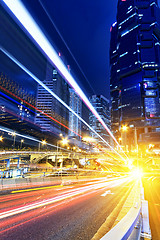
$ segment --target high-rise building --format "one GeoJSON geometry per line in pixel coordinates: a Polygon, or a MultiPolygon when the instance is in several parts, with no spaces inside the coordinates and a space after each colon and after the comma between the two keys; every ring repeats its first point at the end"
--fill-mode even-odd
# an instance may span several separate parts
{"type": "MultiPolygon", "coordinates": [[[[72,110],[81,117],[82,117],[82,101],[78,95],[76,93],[74,89],[70,88],[69,90],[70,94],[70,100],[69,105],[72,110]]],[[[81,134],[81,122],[71,111],[69,114],[69,128],[73,131],[69,131],[69,136],[72,137],[78,137],[77,132],[80,136],[81,134]]]]}
{"type": "Polygon", "coordinates": [[[117,21],[111,26],[110,55],[110,65],[111,69],[110,76],[111,102],[112,106],[111,111],[111,116],[112,130],[115,135],[117,134],[117,138],[123,124],[137,130],[139,140],[145,133],[158,131],[158,127],[160,126],[160,98],[159,94],[160,90],[160,11],[158,5],[157,0],[118,0],[117,11],[117,21]]]}
{"type": "MultiPolygon", "coordinates": [[[[64,134],[68,134],[68,129],[57,123],[59,122],[68,127],[69,114],[67,109],[47,91],[40,85],[38,85],[37,102],[37,108],[41,111],[37,111],[35,122],[36,124],[40,125],[43,130],[44,131],[48,131],[58,135],[61,133],[64,134]],[[56,121],[53,120],[56,119],[56,121]]],[[[44,84],[49,88],[60,98],[68,105],[69,103],[69,87],[65,80],[62,77],[57,71],[56,69],[52,67],[49,63],[47,63],[46,72],[46,77],[43,81],[44,84]]]]}
{"type": "MultiPolygon", "coordinates": [[[[100,116],[107,126],[109,129],[110,127],[110,101],[107,99],[102,95],[93,95],[90,97],[90,101],[93,106],[100,116]]],[[[89,121],[89,125],[99,134],[109,143],[110,142],[110,138],[109,135],[102,125],[94,115],[90,112],[89,121]]],[[[103,141],[92,131],[90,131],[90,135],[100,143],[103,145],[103,141]]]]}

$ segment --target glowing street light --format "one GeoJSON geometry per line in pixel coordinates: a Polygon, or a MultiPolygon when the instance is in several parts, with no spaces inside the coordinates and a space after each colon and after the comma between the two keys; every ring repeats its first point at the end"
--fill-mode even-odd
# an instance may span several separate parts
{"type": "Polygon", "coordinates": [[[67,145],[68,143],[68,139],[67,138],[63,138],[61,142],[63,145],[67,145]]]}
{"type": "Polygon", "coordinates": [[[20,148],[22,148],[22,145],[24,141],[24,139],[21,139],[21,144],[20,148]]]}
{"type": "Polygon", "coordinates": [[[43,139],[41,143],[43,144],[41,145],[46,145],[48,143],[44,140],[43,139]]]}
{"type": "Polygon", "coordinates": [[[122,140],[122,138],[120,136],[118,140],[119,140],[120,143],[122,140]]]}
{"type": "Polygon", "coordinates": [[[2,143],[3,139],[3,138],[4,137],[0,136],[0,140],[2,143]]]}
{"type": "Polygon", "coordinates": [[[13,140],[13,149],[15,149],[15,143],[16,133],[14,132],[12,132],[13,140]]]}
{"type": "Polygon", "coordinates": [[[128,129],[129,128],[125,125],[122,126],[122,131],[126,132],[128,129]]]}
{"type": "Polygon", "coordinates": [[[127,143],[127,134],[126,134],[128,130],[128,126],[126,125],[122,125],[121,128],[122,132],[121,130],[121,140],[122,146],[126,147],[125,148],[125,151],[127,151],[127,146],[128,148],[127,143]]]}
{"type": "Polygon", "coordinates": [[[43,140],[40,142],[39,143],[38,149],[40,152],[41,144],[43,145],[46,145],[47,144],[46,140],[43,140]]]}

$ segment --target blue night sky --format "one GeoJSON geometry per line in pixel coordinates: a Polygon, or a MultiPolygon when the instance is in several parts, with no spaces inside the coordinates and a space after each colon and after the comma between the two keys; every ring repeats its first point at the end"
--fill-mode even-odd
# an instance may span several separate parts
{"type": "Polygon", "coordinates": [[[67,63],[70,64],[72,72],[79,80],[78,82],[86,93],[89,95],[93,94],[102,94],[108,97],[109,93],[109,52],[110,30],[110,26],[116,19],[117,0],[108,1],[104,0],[68,0],[66,1],[62,0],[56,1],[58,0],[39,0],[41,1],[33,0],[31,1],[23,0],[26,6],[39,24],[46,33],[46,34],[57,47],[62,54],[67,59],[67,63]],[[84,74],[81,74],[71,55],[73,55],[84,74]],[[54,28],[56,27],[62,38],[60,39],[56,37],[57,33],[54,28]],[[47,20],[47,16],[44,10],[46,11],[51,21],[47,20]],[[64,46],[64,42],[69,50],[69,52],[64,46]]]}
{"type": "Polygon", "coordinates": [[[30,1],[26,0],[21,0],[25,5],[51,42],[65,58],[67,64],[71,65],[71,72],[75,77],[77,81],[87,95],[96,94],[102,94],[107,97],[109,97],[109,54],[110,32],[110,25],[116,21],[117,3],[118,0],[70,0],[34,0],[30,1]]]}

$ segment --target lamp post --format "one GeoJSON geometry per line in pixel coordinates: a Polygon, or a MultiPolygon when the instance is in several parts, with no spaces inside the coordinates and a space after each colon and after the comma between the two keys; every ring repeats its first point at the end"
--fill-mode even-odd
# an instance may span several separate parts
{"type": "MultiPolygon", "coordinates": [[[[59,151],[58,150],[60,147],[59,146],[60,142],[62,145],[67,145],[68,143],[68,139],[67,138],[63,138],[62,140],[57,141],[57,153],[56,156],[57,156],[56,161],[56,167],[57,169],[57,165],[58,153],[59,151]]],[[[62,164],[60,165],[63,165],[63,157],[62,160],[62,164]]],[[[61,133],[60,136],[63,136],[61,133]]]]}
{"type": "MultiPolygon", "coordinates": [[[[63,138],[61,141],[61,142],[63,146],[67,145],[69,141],[68,140],[67,138],[63,138]]],[[[63,161],[63,156],[62,156],[61,169],[61,177],[62,179],[62,175],[63,161]]]]}
{"type": "Polygon", "coordinates": [[[42,142],[42,146],[45,146],[47,144],[46,140],[42,140],[41,144],[42,142]]]}
{"type": "Polygon", "coordinates": [[[127,134],[126,134],[128,130],[128,126],[127,125],[123,125],[121,128],[122,132],[121,130],[121,136],[122,146],[124,146],[126,152],[127,148],[127,143],[126,145],[127,141],[127,134]]]}
{"type": "Polygon", "coordinates": [[[57,151],[56,155],[55,164],[56,166],[55,166],[57,169],[57,164],[58,156],[58,150],[59,144],[58,146],[59,142],[58,140],[57,142],[57,151]]]}
{"type": "Polygon", "coordinates": [[[22,145],[24,141],[24,139],[21,139],[21,143],[20,147],[22,150],[22,145]]]}
{"type": "Polygon", "coordinates": [[[13,151],[15,148],[15,143],[16,133],[14,132],[12,133],[13,139],[13,151]]]}
{"type": "Polygon", "coordinates": [[[62,145],[67,145],[68,143],[68,139],[67,138],[63,138],[61,141],[62,145]]]}
{"type": "Polygon", "coordinates": [[[43,145],[46,145],[47,144],[46,140],[41,140],[43,141],[39,142],[39,146],[38,147],[40,152],[41,144],[43,145]]]}
{"type": "Polygon", "coordinates": [[[0,136],[0,142],[3,142],[3,138],[4,137],[0,136]]]}

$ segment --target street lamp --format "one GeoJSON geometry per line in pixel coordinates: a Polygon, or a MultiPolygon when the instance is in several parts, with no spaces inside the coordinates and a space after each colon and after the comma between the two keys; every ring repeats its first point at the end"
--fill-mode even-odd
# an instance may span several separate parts
{"type": "Polygon", "coordinates": [[[122,131],[125,132],[128,130],[128,126],[127,125],[123,125],[122,127],[122,131]]]}
{"type": "Polygon", "coordinates": [[[22,145],[24,141],[24,139],[21,139],[21,143],[20,148],[22,148],[22,145]]]}
{"type": "Polygon", "coordinates": [[[15,149],[15,143],[16,133],[14,132],[12,133],[13,139],[13,149],[15,149]]]}
{"type": "MultiPolygon", "coordinates": [[[[59,148],[58,143],[61,143],[63,146],[68,144],[69,140],[67,138],[63,138],[62,140],[57,141],[57,157],[58,159],[58,146],[59,148]]],[[[62,157],[61,165],[61,169],[62,169],[63,163],[63,159],[62,157]]],[[[57,159],[56,160],[56,168],[57,166],[57,159]]],[[[63,136],[62,133],[61,136],[63,136]]],[[[61,174],[62,176],[62,173],[61,174]]]]}
{"type": "Polygon", "coordinates": [[[68,143],[68,139],[67,138],[63,138],[61,142],[62,142],[63,145],[67,145],[68,143]]]}
{"type": "Polygon", "coordinates": [[[2,142],[3,141],[3,137],[1,135],[0,137],[0,142],[2,142]]]}
{"type": "Polygon", "coordinates": [[[39,142],[39,150],[40,152],[41,144],[43,145],[46,145],[47,144],[46,140],[41,140],[43,141],[39,142]]]}
{"type": "Polygon", "coordinates": [[[126,144],[127,140],[127,136],[126,133],[128,130],[128,126],[126,125],[122,125],[121,128],[121,136],[122,146],[124,146],[126,152],[127,148],[126,144]]]}
{"type": "Polygon", "coordinates": [[[44,140],[43,139],[41,143],[43,144],[41,145],[46,145],[47,142],[44,140]]]}
{"type": "Polygon", "coordinates": [[[45,146],[47,144],[46,140],[42,140],[42,146],[45,146]]]}

